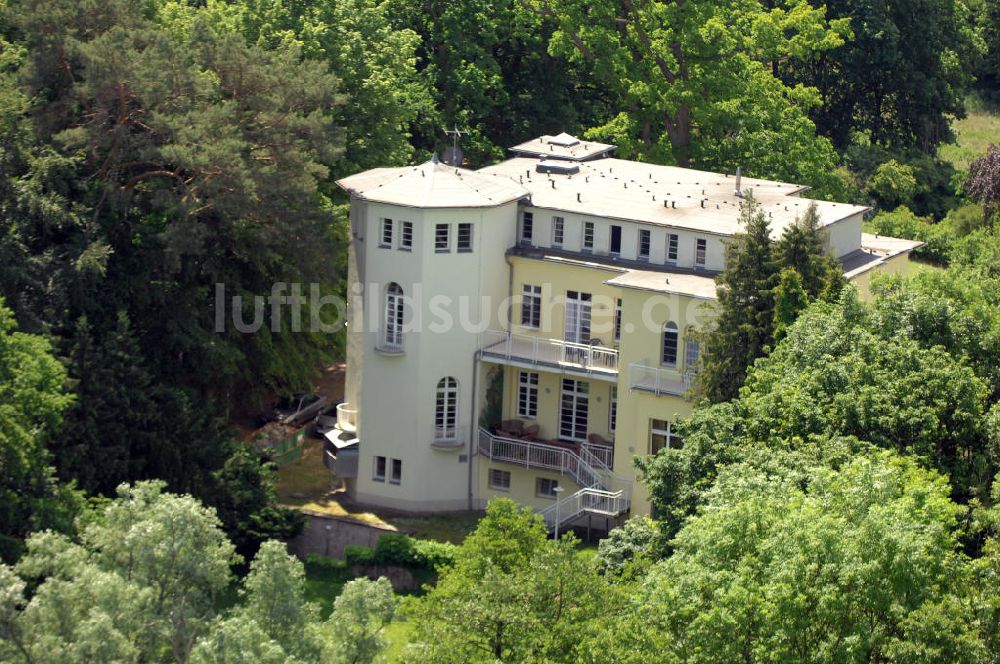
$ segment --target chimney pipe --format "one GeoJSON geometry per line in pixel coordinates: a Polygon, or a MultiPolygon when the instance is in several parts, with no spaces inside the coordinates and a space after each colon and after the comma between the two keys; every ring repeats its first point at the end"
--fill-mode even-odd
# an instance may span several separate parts
{"type": "Polygon", "coordinates": [[[741,189],[741,170],[739,165],[736,170],[736,177],[735,194],[738,198],[743,196],[741,189]]]}

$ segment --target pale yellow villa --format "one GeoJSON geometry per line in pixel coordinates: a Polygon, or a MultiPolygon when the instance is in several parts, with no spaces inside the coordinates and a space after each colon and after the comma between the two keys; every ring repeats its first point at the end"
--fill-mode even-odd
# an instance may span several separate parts
{"type": "MultiPolygon", "coordinates": [[[[495,496],[506,496],[542,512],[550,527],[581,525],[604,531],[629,514],[649,513],[649,504],[632,459],[679,443],[671,424],[692,410],[688,389],[699,360],[699,346],[691,333],[710,317],[727,239],[739,230],[740,203],[750,194],[763,206],[776,236],[805,212],[804,186],[615,159],[614,146],[583,141],[563,134],[538,138],[512,148],[512,159],[473,172],[433,160],[417,166],[373,169],[338,181],[351,197],[350,293],[345,400],[338,412],[339,427],[328,435],[325,460],[356,502],[420,512],[479,509],[495,496]]],[[[916,243],[862,233],[863,207],[819,201],[818,210],[829,250],[863,293],[874,270],[904,271],[916,243]]]]}

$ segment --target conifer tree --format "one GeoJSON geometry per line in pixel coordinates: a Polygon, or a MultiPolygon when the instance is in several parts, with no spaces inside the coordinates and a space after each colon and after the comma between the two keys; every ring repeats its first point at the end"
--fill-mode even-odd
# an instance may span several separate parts
{"type": "Polygon", "coordinates": [[[831,293],[835,296],[839,295],[845,282],[841,264],[826,250],[824,234],[819,225],[820,219],[816,205],[812,203],[801,218],[785,229],[775,246],[774,256],[779,269],[787,267],[796,270],[801,278],[802,286],[810,300],[820,299],[826,293],[831,293]]]}
{"type": "Polygon", "coordinates": [[[732,241],[726,246],[724,271],[716,278],[718,289],[717,317],[712,327],[705,335],[705,351],[702,370],[699,374],[697,391],[713,402],[726,401],[736,396],[745,379],[747,367],[757,358],[764,355],[772,341],[774,304],[771,290],[776,282],[769,222],[757,201],[751,195],[741,206],[740,221],[744,231],[733,236],[732,241]]]}

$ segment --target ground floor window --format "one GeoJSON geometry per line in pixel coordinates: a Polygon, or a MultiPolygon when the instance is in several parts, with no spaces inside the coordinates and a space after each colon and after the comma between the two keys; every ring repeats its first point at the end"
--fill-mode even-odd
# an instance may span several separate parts
{"type": "Polygon", "coordinates": [[[510,490],[511,482],[511,473],[508,471],[497,469],[490,469],[489,474],[489,484],[490,488],[506,491],[510,490]]]}
{"type": "Polygon", "coordinates": [[[546,478],[537,478],[536,483],[536,494],[538,497],[553,498],[557,498],[559,485],[558,480],[546,478]]]}
{"type": "Polygon", "coordinates": [[[666,420],[654,419],[650,419],[649,454],[655,454],[660,450],[664,448],[675,448],[680,447],[681,443],[680,437],[672,432],[672,423],[666,420]]]}
{"type": "Polygon", "coordinates": [[[376,481],[384,482],[386,477],[387,463],[387,458],[384,456],[374,456],[373,473],[373,480],[376,481]]]}
{"type": "Polygon", "coordinates": [[[402,460],[394,458],[391,461],[391,472],[389,480],[391,484],[401,484],[401,476],[402,460]]]}

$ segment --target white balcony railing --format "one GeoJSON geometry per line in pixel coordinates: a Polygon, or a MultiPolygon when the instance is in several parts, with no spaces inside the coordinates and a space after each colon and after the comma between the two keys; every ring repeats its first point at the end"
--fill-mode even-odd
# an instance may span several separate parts
{"type": "Polygon", "coordinates": [[[614,447],[608,445],[585,443],[581,443],[580,449],[582,454],[584,453],[592,455],[598,466],[610,471],[613,470],[614,447]]]}
{"type": "Polygon", "coordinates": [[[563,366],[588,372],[613,374],[618,372],[618,350],[599,345],[581,344],[557,339],[552,339],[514,334],[507,331],[489,330],[480,334],[480,348],[484,356],[509,360],[518,360],[534,365],[563,366]]]}
{"type": "Polygon", "coordinates": [[[356,432],[357,428],[357,410],[351,407],[351,404],[345,403],[341,403],[336,406],[337,422],[338,428],[346,432],[356,432]]]}
{"type": "Polygon", "coordinates": [[[615,491],[610,491],[594,488],[583,488],[539,512],[550,530],[562,525],[584,513],[591,513],[609,516],[618,516],[629,510],[630,502],[628,492],[622,489],[615,491]]]}
{"type": "Polygon", "coordinates": [[[496,436],[481,428],[479,434],[479,452],[490,459],[514,464],[529,468],[549,470],[568,475],[580,486],[604,488],[606,484],[606,477],[602,475],[602,470],[586,460],[571,449],[552,445],[496,436]]]}
{"type": "Polygon", "coordinates": [[[693,377],[689,374],[680,375],[676,370],[633,363],[629,366],[628,375],[630,388],[652,392],[658,396],[664,395],[683,396],[690,390],[693,377]]]}

